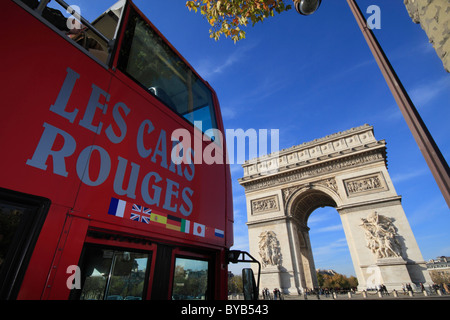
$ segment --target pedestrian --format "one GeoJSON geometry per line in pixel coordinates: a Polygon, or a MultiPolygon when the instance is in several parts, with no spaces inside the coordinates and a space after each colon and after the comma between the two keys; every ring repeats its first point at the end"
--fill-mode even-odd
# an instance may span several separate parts
{"type": "Polygon", "coordinates": [[[433,284],[433,288],[436,294],[438,294],[439,286],[437,284],[433,284]]]}
{"type": "Polygon", "coordinates": [[[412,294],[412,290],[413,291],[411,286],[409,282],[407,285],[407,289],[409,293],[410,291],[412,294]]]}
{"type": "Polygon", "coordinates": [[[382,289],[383,291],[386,295],[390,295],[389,294],[385,285],[383,284],[382,283],[382,289]]]}
{"type": "Polygon", "coordinates": [[[449,284],[448,283],[444,283],[443,285],[444,289],[448,295],[449,292],[450,294],[449,288],[449,284]]]}
{"type": "Polygon", "coordinates": [[[446,292],[442,283],[441,283],[439,287],[442,293],[445,294],[446,292]]]}

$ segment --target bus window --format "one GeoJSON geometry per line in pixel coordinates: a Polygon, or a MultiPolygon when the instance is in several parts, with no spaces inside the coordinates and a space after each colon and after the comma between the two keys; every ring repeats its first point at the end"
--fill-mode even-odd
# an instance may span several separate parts
{"type": "Polygon", "coordinates": [[[82,269],[83,282],[80,298],[82,300],[141,300],[145,298],[146,289],[148,276],[147,272],[151,257],[151,253],[146,253],[123,250],[115,250],[93,246],[88,246],[84,254],[84,261],[82,269]]]}
{"type": "Polygon", "coordinates": [[[106,64],[111,50],[112,41],[115,37],[118,24],[125,4],[124,0],[117,2],[91,23],[84,19],[80,13],[63,1],[57,0],[53,3],[47,0],[20,0],[62,32],[76,43],[84,48],[99,60],[106,64]]]}
{"type": "Polygon", "coordinates": [[[42,17],[54,25],[58,29],[65,32],[69,32],[69,28],[67,26],[67,19],[58,9],[45,6],[46,7],[39,7],[40,4],[45,5],[50,1],[44,1],[44,2],[37,0],[23,0],[21,1],[34,10],[39,10],[42,15],[42,17]]]}
{"type": "Polygon", "coordinates": [[[188,66],[171,48],[148,23],[132,10],[128,23],[123,43],[120,50],[118,68],[133,79],[172,110],[205,132],[209,129],[217,128],[213,104],[212,93],[208,88],[192,71],[188,66]]]}
{"type": "Polygon", "coordinates": [[[172,298],[174,300],[203,300],[207,299],[208,279],[208,261],[189,258],[183,258],[177,257],[175,263],[174,275],[173,279],[172,298]]]}
{"type": "Polygon", "coordinates": [[[13,299],[18,291],[34,247],[36,241],[46,216],[49,205],[49,201],[45,199],[11,191],[4,189],[0,189],[0,299],[13,299]]]}
{"type": "Polygon", "coordinates": [[[22,220],[25,213],[25,208],[15,205],[10,205],[6,203],[0,203],[0,270],[2,270],[5,263],[6,257],[14,238],[17,237],[17,232],[19,228],[21,220],[22,220]]]}

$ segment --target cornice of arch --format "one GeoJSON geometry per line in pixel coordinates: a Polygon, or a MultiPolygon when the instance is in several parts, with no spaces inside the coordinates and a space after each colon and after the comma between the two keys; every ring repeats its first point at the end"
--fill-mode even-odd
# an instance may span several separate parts
{"type": "Polygon", "coordinates": [[[279,170],[266,175],[260,174],[239,179],[239,183],[245,188],[246,193],[257,191],[274,187],[278,187],[296,182],[300,182],[307,179],[312,179],[318,177],[317,181],[323,180],[323,177],[336,175],[337,173],[345,170],[370,164],[382,161],[386,164],[386,151],[385,142],[370,146],[367,146],[360,150],[352,150],[351,153],[340,153],[334,157],[330,154],[324,158],[318,157],[316,161],[296,164],[291,167],[280,168],[279,170]]]}

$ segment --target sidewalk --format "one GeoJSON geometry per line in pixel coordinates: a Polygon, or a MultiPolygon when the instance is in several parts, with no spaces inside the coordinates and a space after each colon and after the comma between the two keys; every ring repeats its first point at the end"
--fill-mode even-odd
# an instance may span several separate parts
{"type": "Polygon", "coordinates": [[[436,300],[450,300],[450,295],[439,295],[435,293],[426,295],[421,292],[414,292],[412,296],[408,294],[403,294],[403,292],[398,292],[396,297],[392,291],[389,295],[385,294],[380,296],[377,292],[367,292],[365,297],[362,292],[352,293],[350,297],[348,294],[339,294],[333,295],[329,294],[328,296],[322,295],[307,295],[305,299],[305,295],[297,296],[291,296],[287,295],[283,296],[284,300],[338,300],[336,301],[343,300],[414,300],[418,299],[423,300],[423,299],[436,300]]]}

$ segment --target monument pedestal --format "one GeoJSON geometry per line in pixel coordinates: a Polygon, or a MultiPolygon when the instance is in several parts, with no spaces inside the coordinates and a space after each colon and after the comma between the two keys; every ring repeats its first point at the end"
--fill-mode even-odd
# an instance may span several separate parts
{"type": "Polygon", "coordinates": [[[364,273],[368,275],[365,286],[358,288],[358,290],[376,289],[380,285],[384,285],[389,291],[394,289],[397,290],[402,290],[402,284],[412,283],[407,267],[406,268],[407,262],[403,258],[399,257],[392,257],[390,258],[377,259],[376,264],[367,266],[360,266],[364,271],[364,273]]]}
{"type": "Polygon", "coordinates": [[[278,288],[281,290],[280,279],[280,271],[278,267],[279,266],[266,266],[261,269],[260,285],[260,291],[261,291],[266,288],[272,293],[273,289],[278,288]]]}
{"type": "Polygon", "coordinates": [[[299,294],[293,285],[292,281],[293,277],[293,273],[288,271],[284,267],[280,266],[275,266],[271,265],[262,268],[261,272],[260,283],[260,294],[264,288],[268,288],[272,295],[273,291],[277,287],[283,294],[296,295],[299,294]]]}

